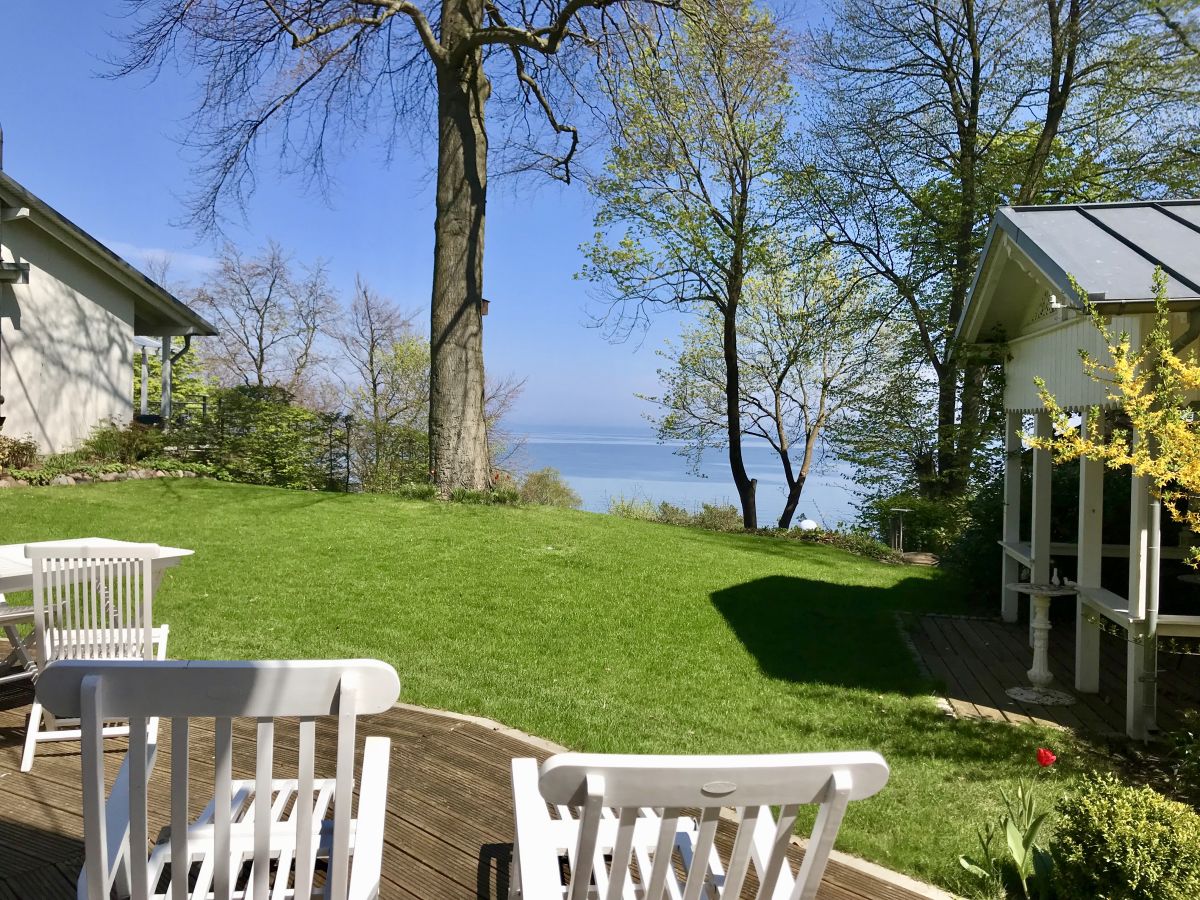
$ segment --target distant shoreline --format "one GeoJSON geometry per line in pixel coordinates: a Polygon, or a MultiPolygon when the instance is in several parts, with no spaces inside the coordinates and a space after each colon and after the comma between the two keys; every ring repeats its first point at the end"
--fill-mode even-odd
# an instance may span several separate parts
{"type": "MultiPolygon", "coordinates": [[[[607,513],[611,497],[671,503],[693,511],[705,503],[737,505],[737,492],[727,472],[723,450],[706,451],[698,475],[692,473],[690,460],[676,453],[682,443],[659,444],[652,427],[577,425],[506,424],[505,430],[525,443],[512,464],[524,471],[552,466],[583,498],[585,510],[607,513]]],[[[809,477],[795,519],[802,512],[827,527],[855,521],[853,486],[843,471],[827,466],[809,477]]],[[[749,474],[759,480],[757,497],[761,526],[774,525],[785,503],[785,483],[778,457],[766,442],[748,440],[744,447],[749,474]]]]}

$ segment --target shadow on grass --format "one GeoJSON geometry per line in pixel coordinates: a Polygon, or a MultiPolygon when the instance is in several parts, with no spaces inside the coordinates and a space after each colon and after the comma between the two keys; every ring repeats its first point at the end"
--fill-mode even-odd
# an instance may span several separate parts
{"type": "Polygon", "coordinates": [[[910,578],[886,588],[839,584],[774,574],[712,593],[711,600],[767,677],[795,683],[814,683],[909,694],[927,694],[933,685],[921,675],[898,626],[894,613],[926,607],[931,583],[925,579],[910,578]]]}

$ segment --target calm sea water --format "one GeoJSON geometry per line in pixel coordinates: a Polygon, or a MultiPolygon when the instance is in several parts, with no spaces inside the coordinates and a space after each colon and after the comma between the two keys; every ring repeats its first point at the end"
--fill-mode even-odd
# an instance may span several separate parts
{"type": "MultiPolygon", "coordinates": [[[[699,476],[691,473],[689,460],[677,454],[678,444],[660,444],[651,429],[513,425],[510,433],[526,437],[518,464],[529,470],[549,466],[558,470],[583,499],[585,510],[606,512],[613,497],[667,501],[694,511],[703,503],[727,503],[737,505],[737,493],[729,474],[725,450],[711,451],[704,456],[699,476]]],[[[853,484],[834,466],[824,465],[808,479],[794,521],[799,521],[799,512],[828,527],[855,520],[853,484]]],[[[750,476],[758,478],[758,504],[760,524],[771,525],[777,520],[786,499],[785,483],[778,457],[766,443],[748,442],[744,450],[750,476]]]]}

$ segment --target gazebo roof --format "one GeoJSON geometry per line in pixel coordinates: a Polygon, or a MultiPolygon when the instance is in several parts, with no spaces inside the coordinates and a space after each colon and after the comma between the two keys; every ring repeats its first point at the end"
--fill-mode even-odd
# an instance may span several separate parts
{"type": "Polygon", "coordinates": [[[1153,302],[1151,283],[1154,270],[1160,266],[1168,277],[1168,297],[1186,306],[1200,305],[1200,200],[1004,207],[996,212],[957,332],[957,338],[970,342],[983,339],[993,329],[1009,330],[1020,321],[1028,305],[1040,302],[1042,289],[1053,291],[1061,302],[1075,304],[1077,295],[1071,284],[1072,276],[1093,302],[1118,313],[1146,307],[1153,302]]]}

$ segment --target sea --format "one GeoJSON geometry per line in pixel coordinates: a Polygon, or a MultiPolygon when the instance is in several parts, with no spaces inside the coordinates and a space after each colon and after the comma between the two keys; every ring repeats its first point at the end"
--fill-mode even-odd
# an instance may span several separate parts
{"type": "MultiPolygon", "coordinates": [[[[684,449],[681,442],[660,443],[651,427],[509,425],[505,428],[512,437],[523,443],[511,463],[525,471],[549,467],[555,468],[582,498],[584,510],[606,513],[613,498],[668,502],[695,512],[703,503],[738,505],[737,492],[728,471],[727,450],[710,450],[703,455],[698,472],[692,470],[691,461],[679,453],[684,449]]],[[[814,466],[802,494],[793,524],[805,516],[828,528],[856,521],[854,484],[834,462],[824,461],[814,466]]],[[[786,484],[778,456],[766,442],[747,440],[743,451],[750,476],[758,479],[757,497],[760,525],[774,526],[786,501],[786,484]]]]}

